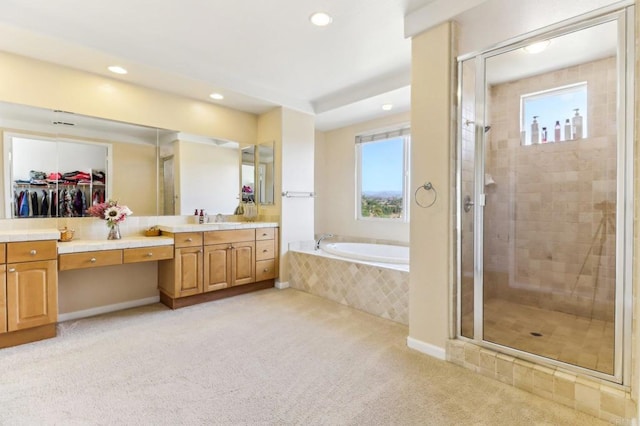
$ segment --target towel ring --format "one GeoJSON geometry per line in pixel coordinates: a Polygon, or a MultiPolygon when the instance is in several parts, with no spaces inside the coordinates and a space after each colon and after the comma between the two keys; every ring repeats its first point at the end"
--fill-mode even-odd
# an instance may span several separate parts
{"type": "Polygon", "coordinates": [[[426,182],[426,183],[420,186],[415,190],[414,195],[414,199],[417,205],[423,208],[428,208],[434,205],[437,199],[437,192],[435,188],[433,186],[431,182],[426,182]],[[433,201],[429,204],[425,205],[420,203],[418,200],[417,195],[420,189],[424,189],[426,191],[433,191],[434,195],[433,201]]]}

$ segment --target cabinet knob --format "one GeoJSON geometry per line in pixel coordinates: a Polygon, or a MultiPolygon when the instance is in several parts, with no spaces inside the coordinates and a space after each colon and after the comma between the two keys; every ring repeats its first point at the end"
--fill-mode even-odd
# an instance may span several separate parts
{"type": "Polygon", "coordinates": [[[15,268],[11,268],[7,271],[10,272],[14,272],[17,270],[15,268]]]}
{"type": "Polygon", "coordinates": [[[30,251],[31,256],[32,255],[36,255],[37,253],[38,252],[34,249],[30,251]]]}
{"type": "Polygon", "coordinates": [[[148,254],[147,252],[147,257],[152,257],[153,255],[152,251],[151,253],[150,251],[148,254]]]}
{"type": "Polygon", "coordinates": [[[262,236],[265,237],[267,236],[267,233],[263,233],[262,236]]]}
{"type": "Polygon", "coordinates": [[[94,257],[89,260],[91,261],[89,262],[94,263],[98,260],[94,257]]]}
{"type": "Polygon", "coordinates": [[[187,237],[186,242],[191,242],[194,240],[192,238],[188,238],[187,237]]]}
{"type": "Polygon", "coordinates": [[[269,251],[267,249],[263,249],[263,253],[265,253],[269,251]]]}
{"type": "Polygon", "coordinates": [[[263,271],[263,272],[267,272],[270,270],[268,268],[264,268],[263,271]]]}

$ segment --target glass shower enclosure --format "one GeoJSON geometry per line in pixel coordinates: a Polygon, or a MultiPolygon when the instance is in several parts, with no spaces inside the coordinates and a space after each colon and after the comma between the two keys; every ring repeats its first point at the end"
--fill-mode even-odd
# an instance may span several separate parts
{"type": "Polygon", "coordinates": [[[633,35],[633,7],[574,20],[481,53],[460,57],[458,66],[459,84],[457,195],[458,205],[458,336],[484,346],[537,362],[559,365],[622,384],[629,373],[629,343],[630,309],[630,275],[632,224],[632,116],[633,82],[629,68],[633,54],[626,41],[633,35]]]}

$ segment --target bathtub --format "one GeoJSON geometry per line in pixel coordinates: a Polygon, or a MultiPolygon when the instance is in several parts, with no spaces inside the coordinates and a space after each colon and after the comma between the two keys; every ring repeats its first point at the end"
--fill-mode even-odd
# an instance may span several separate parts
{"type": "Polygon", "coordinates": [[[362,243],[332,243],[322,244],[321,249],[315,250],[315,241],[290,243],[287,258],[289,269],[289,283],[291,287],[311,293],[377,316],[408,325],[408,303],[409,281],[408,247],[362,243]]]}
{"type": "Polygon", "coordinates": [[[322,245],[321,249],[331,254],[341,257],[366,261],[384,263],[409,265],[409,247],[383,244],[361,243],[339,242],[334,243],[327,243],[322,245]]]}

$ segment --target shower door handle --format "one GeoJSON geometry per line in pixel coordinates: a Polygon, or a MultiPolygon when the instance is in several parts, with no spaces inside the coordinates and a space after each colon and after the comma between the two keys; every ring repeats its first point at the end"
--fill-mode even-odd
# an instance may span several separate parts
{"type": "Polygon", "coordinates": [[[472,207],[474,206],[474,202],[472,200],[471,202],[471,197],[468,195],[466,195],[463,200],[463,208],[465,212],[467,212],[471,211],[472,207]]]}

